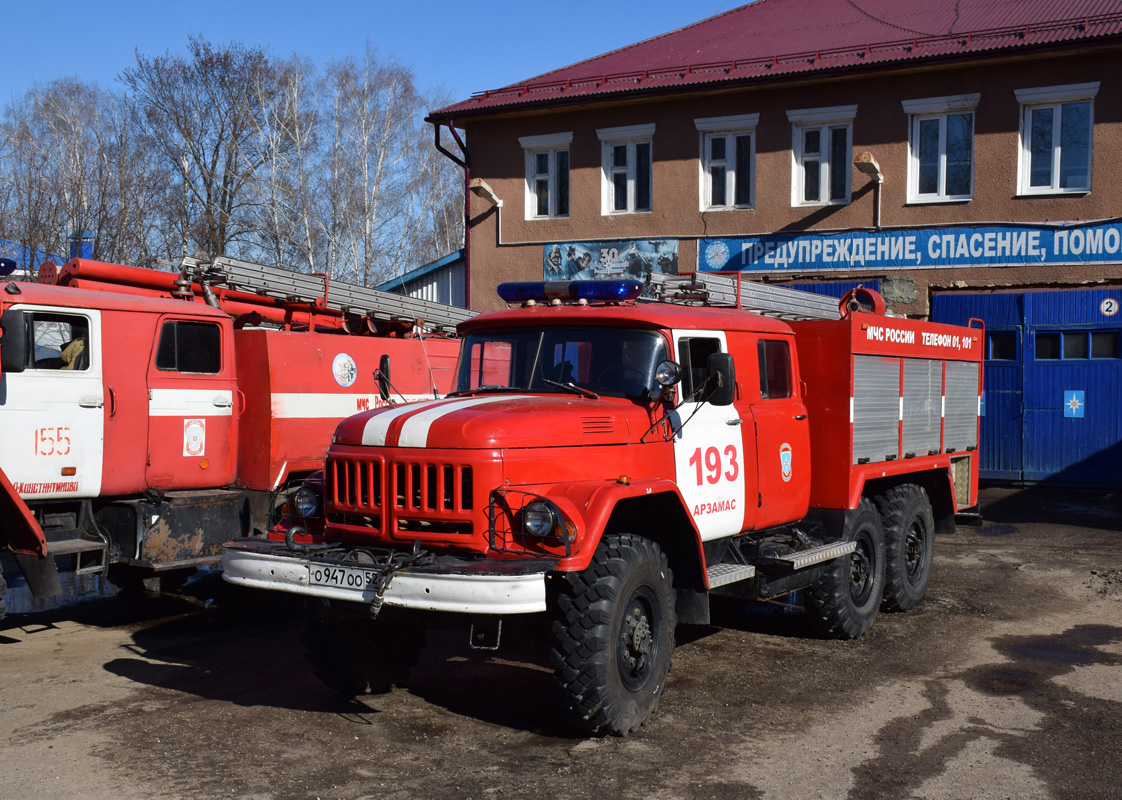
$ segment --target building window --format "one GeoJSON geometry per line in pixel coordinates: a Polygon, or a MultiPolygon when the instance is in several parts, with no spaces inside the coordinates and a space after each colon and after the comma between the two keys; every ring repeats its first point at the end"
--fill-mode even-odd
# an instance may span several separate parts
{"type": "Polygon", "coordinates": [[[1039,360],[1119,359],[1119,331],[1107,331],[1081,331],[1039,332],[1035,334],[1035,358],[1039,360]]]}
{"type": "Polygon", "coordinates": [[[906,101],[902,105],[910,120],[908,175],[908,203],[958,201],[971,199],[973,191],[973,163],[974,111],[980,99],[980,94],[973,94],[906,101]]]}
{"type": "Polygon", "coordinates": [[[526,219],[545,219],[569,216],[569,146],[572,140],[572,132],[536,136],[522,137],[518,140],[525,151],[526,175],[526,219]]]}
{"type": "Polygon", "coordinates": [[[793,127],[793,159],[792,206],[843,204],[850,202],[851,180],[852,122],[856,114],[857,105],[788,111],[787,116],[793,127]]]}
{"type": "Polygon", "coordinates": [[[1019,194],[1084,193],[1091,189],[1093,112],[1092,101],[1099,88],[1099,82],[1017,90],[1015,94],[1022,108],[1018,187],[1019,194]]]}
{"type": "Polygon", "coordinates": [[[700,211],[754,207],[754,180],[755,128],[758,122],[759,114],[749,114],[736,116],[694,119],[700,136],[700,211]]]}
{"type": "Polygon", "coordinates": [[[653,124],[596,130],[602,145],[602,214],[648,212],[652,210],[652,140],[655,128],[653,124]]]}

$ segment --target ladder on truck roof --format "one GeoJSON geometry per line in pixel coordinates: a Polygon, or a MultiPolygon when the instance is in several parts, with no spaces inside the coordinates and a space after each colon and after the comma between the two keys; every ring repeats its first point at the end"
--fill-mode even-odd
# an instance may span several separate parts
{"type": "MultiPolygon", "coordinates": [[[[775,286],[741,280],[739,307],[749,311],[786,320],[835,320],[841,317],[838,298],[828,297],[785,287],[775,286]]],[[[648,285],[653,300],[665,302],[737,307],[737,278],[723,275],[696,272],[683,276],[666,275],[651,272],[648,285]]]]}
{"type": "Polygon", "coordinates": [[[184,257],[183,266],[194,280],[220,281],[225,286],[231,289],[289,302],[299,302],[345,314],[353,314],[390,322],[412,322],[419,317],[424,319],[427,328],[454,329],[456,325],[476,315],[473,310],[356,285],[338,282],[319,275],[292,271],[221,256],[208,261],[184,257]]]}

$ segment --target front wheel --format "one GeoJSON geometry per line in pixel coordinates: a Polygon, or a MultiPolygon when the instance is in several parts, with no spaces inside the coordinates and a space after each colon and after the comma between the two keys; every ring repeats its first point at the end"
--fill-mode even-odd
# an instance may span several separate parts
{"type": "Polygon", "coordinates": [[[632,534],[604,535],[589,566],[583,572],[564,574],[565,585],[557,599],[559,616],[553,627],[556,643],[551,655],[565,711],[578,727],[594,735],[626,735],[646,723],[656,709],[670,669],[676,623],[675,601],[671,573],[666,556],[656,543],[632,534]]]}
{"type": "Polygon", "coordinates": [[[856,543],[856,549],[847,557],[837,558],[819,580],[806,591],[806,607],[811,625],[823,636],[842,639],[856,639],[865,633],[875,621],[884,592],[885,572],[885,543],[881,519],[872,502],[863,497],[857,509],[846,512],[841,541],[856,543]]]}
{"type": "Polygon", "coordinates": [[[306,657],[316,676],[326,685],[346,697],[387,692],[397,683],[404,680],[417,661],[425,640],[425,628],[407,618],[389,620],[383,617],[371,618],[366,608],[340,611],[326,600],[307,600],[304,611],[304,625],[301,635],[306,657]]]}

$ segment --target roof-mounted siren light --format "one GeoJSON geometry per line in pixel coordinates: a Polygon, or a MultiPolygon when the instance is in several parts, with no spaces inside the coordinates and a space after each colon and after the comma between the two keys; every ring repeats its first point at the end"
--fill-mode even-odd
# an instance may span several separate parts
{"type": "Polygon", "coordinates": [[[644,285],[641,281],[630,279],[615,279],[609,280],[552,281],[548,282],[511,282],[500,284],[497,289],[500,298],[509,303],[546,303],[553,302],[614,303],[635,300],[643,293],[644,285]]]}
{"type": "Polygon", "coordinates": [[[0,277],[11,275],[19,267],[15,260],[6,258],[0,258],[0,277]]]}
{"type": "Polygon", "coordinates": [[[847,318],[854,313],[870,313],[878,315],[885,315],[887,307],[883,298],[877,291],[860,286],[847,292],[839,301],[839,311],[842,318],[847,318]]]}

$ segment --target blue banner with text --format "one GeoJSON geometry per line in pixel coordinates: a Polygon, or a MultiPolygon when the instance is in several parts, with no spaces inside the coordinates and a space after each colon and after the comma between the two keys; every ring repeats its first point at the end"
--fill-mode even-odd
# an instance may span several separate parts
{"type": "Polygon", "coordinates": [[[698,251],[698,271],[781,272],[820,272],[871,269],[923,269],[977,266],[1033,266],[1117,263],[1122,255],[1122,219],[1107,222],[1059,226],[996,225],[824,233],[810,232],[729,238],[701,238],[698,251]]]}

